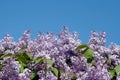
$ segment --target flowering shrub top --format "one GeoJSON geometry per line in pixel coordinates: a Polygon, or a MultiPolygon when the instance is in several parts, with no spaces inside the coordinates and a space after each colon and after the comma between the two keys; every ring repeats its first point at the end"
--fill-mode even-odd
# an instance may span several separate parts
{"type": "Polygon", "coordinates": [[[98,33],[94,31],[91,32],[91,35],[88,44],[82,44],[77,33],[70,33],[67,28],[64,28],[60,33],[59,35],[55,35],[51,32],[46,34],[40,33],[38,33],[36,38],[32,41],[30,37],[30,32],[29,30],[24,32],[22,36],[19,40],[18,42],[15,42],[11,36],[9,34],[5,35],[4,39],[0,40],[0,79],[5,80],[120,80],[120,46],[115,44],[110,45],[108,48],[105,46],[106,40],[106,33],[104,32],[98,33]]]}

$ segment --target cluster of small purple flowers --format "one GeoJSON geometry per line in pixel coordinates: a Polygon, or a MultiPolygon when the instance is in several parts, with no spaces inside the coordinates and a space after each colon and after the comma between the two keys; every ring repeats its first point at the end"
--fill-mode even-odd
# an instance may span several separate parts
{"type": "Polygon", "coordinates": [[[31,39],[31,33],[29,30],[25,31],[20,39],[16,42],[14,41],[12,37],[8,34],[5,35],[4,39],[0,40],[0,56],[11,53],[14,56],[3,57],[5,58],[0,58],[0,79],[5,80],[120,80],[120,74],[119,72],[114,75],[114,76],[110,73],[109,69],[114,69],[115,67],[120,65],[120,46],[115,44],[112,44],[108,47],[105,46],[106,42],[106,34],[105,32],[97,33],[96,31],[92,31],[91,34],[88,44],[87,43],[88,47],[94,51],[94,61],[90,64],[87,63],[87,59],[82,54],[82,50],[74,50],[80,45],[82,45],[78,33],[74,32],[75,33],[70,33],[66,27],[57,35],[56,35],[51,32],[49,32],[46,34],[39,32],[34,40],[31,39]],[[44,62],[40,62],[36,64],[32,61],[30,61],[27,65],[27,67],[24,67],[23,71],[20,70],[22,66],[21,65],[20,61],[15,58],[15,55],[28,53],[29,52],[32,59],[33,60],[39,57],[41,57],[48,60],[52,60],[52,65],[48,65],[48,63],[44,62]],[[37,73],[35,77],[36,78],[32,78],[33,74],[32,71],[36,71],[37,73]],[[55,68],[58,75],[51,70],[49,69],[54,68],[55,68]]]}

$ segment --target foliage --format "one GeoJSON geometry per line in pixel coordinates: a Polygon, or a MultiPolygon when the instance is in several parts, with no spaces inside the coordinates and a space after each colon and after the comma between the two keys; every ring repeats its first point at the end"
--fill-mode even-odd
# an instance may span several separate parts
{"type": "Polygon", "coordinates": [[[64,27],[64,28],[60,33],[59,35],[55,35],[51,32],[46,34],[38,33],[36,38],[33,41],[30,37],[30,32],[29,30],[24,32],[21,38],[20,38],[18,42],[15,42],[13,39],[9,34],[5,35],[4,39],[0,40],[0,79],[5,80],[94,80],[120,80],[120,46],[115,44],[112,44],[108,47],[105,46],[106,40],[106,33],[104,32],[97,33],[96,31],[92,31],[91,34],[88,44],[82,44],[77,33],[70,33],[66,27],[64,27]]]}

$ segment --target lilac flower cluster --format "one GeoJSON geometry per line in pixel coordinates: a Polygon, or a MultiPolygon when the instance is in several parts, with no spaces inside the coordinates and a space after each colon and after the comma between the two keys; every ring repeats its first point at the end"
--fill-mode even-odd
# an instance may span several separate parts
{"type": "Polygon", "coordinates": [[[4,39],[0,40],[0,79],[5,80],[120,80],[120,74],[119,70],[118,73],[114,72],[116,74],[111,75],[110,70],[114,70],[115,67],[120,65],[120,46],[115,44],[112,44],[108,47],[105,46],[106,40],[106,34],[105,32],[97,33],[96,31],[92,31],[91,34],[88,44],[87,44],[90,49],[94,51],[94,56],[93,54],[94,59],[92,63],[88,65],[88,61],[82,53],[85,49],[75,50],[79,45],[82,45],[78,33],[75,32],[71,34],[65,26],[64,29],[57,35],[53,34],[51,31],[46,34],[41,33],[43,32],[39,32],[34,40],[31,39],[31,34],[30,30],[25,31],[22,36],[18,41],[19,42],[15,42],[12,37],[8,34],[5,35],[4,39]],[[21,62],[25,60],[24,57],[23,55],[21,61],[21,54],[25,55],[26,53],[30,53],[31,57],[29,61],[26,61],[27,66],[21,62]],[[49,62],[44,62],[44,59],[47,60],[51,60],[51,62],[49,66],[49,62]],[[10,56],[3,56],[7,54],[10,54],[10,56]],[[37,60],[41,60],[38,63],[37,60]],[[38,58],[41,57],[40,59],[38,58]]]}

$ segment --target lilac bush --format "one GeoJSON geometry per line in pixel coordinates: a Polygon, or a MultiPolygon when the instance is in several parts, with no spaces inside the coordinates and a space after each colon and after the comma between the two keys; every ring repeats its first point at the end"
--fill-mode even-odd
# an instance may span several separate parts
{"type": "Polygon", "coordinates": [[[79,37],[79,34],[75,32],[74,33],[70,33],[68,29],[65,26],[62,31],[57,35],[56,35],[51,32],[46,33],[48,34],[41,33],[43,32],[38,32],[36,38],[32,40],[31,37],[31,32],[30,30],[26,30],[23,34],[22,36],[17,42],[8,34],[5,35],[4,39],[0,40],[0,79],[3,80],[120,80],[120,46],[116,44],[112,44],[107,47],[106,46],[106,32],[101,32],[99,33],[95,31],[92,31],[91,34],[89,41],[87,44],[82,44],[79,37]]]}

